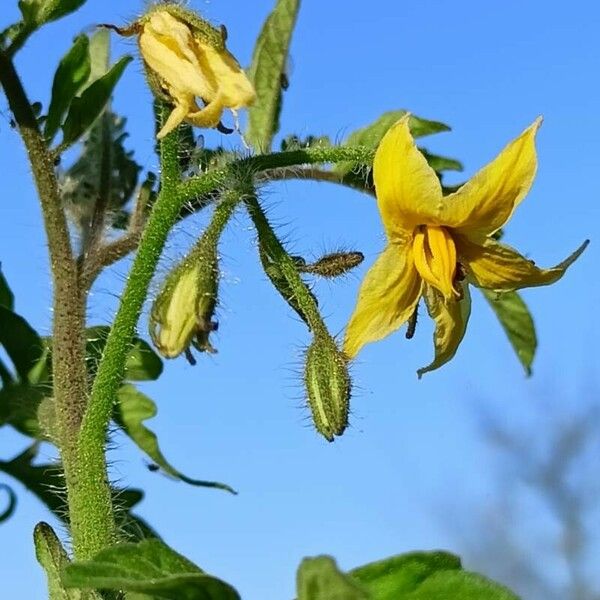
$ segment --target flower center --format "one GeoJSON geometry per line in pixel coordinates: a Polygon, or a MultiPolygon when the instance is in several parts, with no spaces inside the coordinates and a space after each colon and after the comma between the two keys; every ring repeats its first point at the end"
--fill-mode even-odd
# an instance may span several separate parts
{"type": "Polygon", "coordinates": [[[415,267],[422,278],[441,292],[447,302],[460,297],[460,292],[454,288],[454,284],[457,267],[457,259],[455,243],[449,231],[445,227],[430,225],[420,225],[415,231],[413,241],[413,250],[415,267]]]}

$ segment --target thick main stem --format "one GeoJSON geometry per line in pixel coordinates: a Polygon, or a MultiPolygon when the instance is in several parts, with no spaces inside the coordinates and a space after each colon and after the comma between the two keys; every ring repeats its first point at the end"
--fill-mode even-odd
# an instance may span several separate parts
{"type": "Polygon", "coordinates": [[[74,550],[77,557],[89,557],[109,542],[114,534],[114,523],[105,463],[99,464],[93,474],[85,473],[76,449],[76,442],[85,410],[87,394],[87,377],[85,361],[85,304],[78,280],[77,266],[73,254],[66,219],[62,206],[53,161],[39,128],[27,96],[11,61],[4,52],[0,52],[0,79],[27,151],[42,209],[49,250],[53,285],[53,387],[59,449],[66,479],[70,523],[74,550]],[[96,480],[92,496],[82,483],[90,475],[96,480]]]}

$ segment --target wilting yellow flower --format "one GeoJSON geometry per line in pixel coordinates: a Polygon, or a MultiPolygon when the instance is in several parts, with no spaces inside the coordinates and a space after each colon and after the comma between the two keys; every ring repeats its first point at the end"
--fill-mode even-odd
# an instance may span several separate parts
{"type": "Polygon", "coordinates": [[[456,192],[444,197],[439,179],[415,144],[409,129],[409,117],[407,114],[386,133],[376,152],[373,169],[378,205],[388,241],[387,246],[367,274],[360,288],[357,304],[346,330],[344,352],[353,358],[366,343],[381,339],[396,330],[412,316],[421,297],[425,299],[429,313],[436,325],[434,336],[435,358],[430,365],[418,371],[419,376],[448,362],[454,355],[463,337],[470,312],[470,302],[467,283],[490,290],[505,291],[550,284],[558,280],[584,249],[587,242],[561,264],[549,269],[542,269],[510,247],[496,241],[493,236],[509,219],[530,188],[536,171],[537,163],[534,139],[542,119],[537,120],[510,144],[492,161],[456,192]]]}
{"type": "Polygon", "coordinates": [[[152,78],[158,78],[157,85],[175,107],[157,136],[160,139],[176,128],[183,121],[195,126],[208,128],[217,126],[226,107],[234,110],[250,105],[255,97],[254,88],[232,54],[227,51],[220,33],[215,37],[216,30],[183,9],[171,6],[156,9],[140,22],[141,32],[139,36],[140,51],[152,78]],[[205,104],[201,108],[197,103],[198,98],[205,104]],[[202,24],[202,29],[195,25],[202,24]],[[206,31],[213,35],[206,35],[206,31]]]}

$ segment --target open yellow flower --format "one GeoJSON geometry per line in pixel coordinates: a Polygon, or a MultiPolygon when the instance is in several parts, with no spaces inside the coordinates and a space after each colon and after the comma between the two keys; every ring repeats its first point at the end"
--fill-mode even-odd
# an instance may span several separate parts
{"type": "Polygon", "coordinates": [[[388,241],[387,246],[367,274],[360,288],[357,304],[346,330],[344,351],[352,359],[366,343],[381,339],[396,330],[412,316],[420,299],[424,297],[429,313],[436,325],[434,336],[435,357],[432,363],[418,371],[419,376],[443,365],[453,357],[464,335],[470,312],[468,283],[490,290],[505,291],[550,284],[558,280],[585,248],[587,242],[561,264],[549,269],[541,269],[513,249],[495,240],[493,236],[509,219],[530,188],[536,172],[535,134],[541,123],[540,118],[514,140],[492,161],[456,192],[443,197],[440,181],[415,144],[409,129],[409,115],[406,115],[387,131],[376,152],[373,169],[378,205],[388,241]]]}
{"type": "MultiPolygon", "coordinates": [[[[157,136],[160,139],[176,128],[183,121],[195,126],[210,128],[218,125],[225,107],[234,110],[250,105],[255,97],[254,88],[232,54],[228,52],[220,35],[217,44],[194,25],[192,21],[188,22],[171,13],[176,9],[159,8],[150,13],[141,23],[141,32],[139,36],[140,51],[152,78],[156,78],[158,86],[175,107],[157,136]],[[203,107],[198,107],[197,98],[202,101],[203,107]]],[[[210,26],[202,21],[205,30],[210,26]]]]}

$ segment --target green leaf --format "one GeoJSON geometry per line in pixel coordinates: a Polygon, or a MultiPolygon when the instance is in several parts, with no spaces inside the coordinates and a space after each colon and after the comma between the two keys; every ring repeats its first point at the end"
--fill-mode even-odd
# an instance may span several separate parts
{"type": "Polygon", "coordinates": [[[69,109],[66,119],[62,127],[63,131],[63,145],[69,145],[76,141],[95,121],[100,115],[109,101],[114,89],[126,67],[132,59],[130,56],[124,56],[104,75],[95,81],[82,92],[81,96],[74,98],[69,109]]]}
{"type": "Polygon", "coordinates": [[[7,309],[12,311],[14,307],[14,295],[11,290],[2,272],[0,263],[0,305],[7,309]]]}
{"type": "Polygon", "coordinates": [[[51,527],[46,522],[39,522],[34,529],[34,542],[37,560],[43,568],[46,573],[49,595],[49,600],[100,600],[101,597],[95,592],[91,591],[84,592],[80,590],[69,590],[65,589],[60,580],[61,574],[66,565],[70,564],[69,558],[60,541],[51,527]]]}
{"type": "MultiPolygon", "coordinates": [[[[125,380],[138,381],[156,380],[161,375],[163,368],[163,364],[161,359],[147,342],[140,338],[134,337],[132,343],[125,365],[125,380]]],[[[86,348],[87,361],[91,368],[91,372],[95,373],[96,367],[100,360],[110,329],[108,326],[94,326],[86,329],[86,337],[87,341],[86,348]]]]}
{"type": "Polygon", "coordinates": [[[413,592],[402,597],[403,600],[519,600],[519,597],[506,588],[477,574],[464,571],[440,571],[428,578],[413,592]]]}
{"type": "Polygon", "coordinates": [[[52,95],[44,130],[45,137],[50,142],[60,127],[63,116],[75,96],[88,79],[90,72],[89,40],[87,35],[80,35],[75,40],[73,45],[60,62],[55,74],[52,87],[52,95]]]}
{"type": "Polygon", "coordinates": [[[517,292],[509,292],[499,293],[487,290],[482,290],[484,296],[492,308],[504,330],[518,358],[529,376],[532,372],[532,364],[537,346],[537,337],[533,319],[525,303],[517,292]]]}
{"type": "Polygon", "coordinates": [[[328,556],[320,556],[313,558],[305,558],[301,563],[297,573],[297,600],[370,600],[371,596],[357,583],[338,569],[334,560],[328,556]]]}
{"type": "Polygon", "coordinates": [[[0,345],[2,345],[13,363],[18,374],[22,381],[27,381],[28,373],[36,364],[42,355],[43,349],[43,344],[37,333],[27,322],[24,318],[5,307],[0,305],[0,345]]]}
{"type": "Polygon", "coordinates": [[[420,147],[419,150],[425,157],[432,169],[438,173],[449,170],[456,171],[463,171],[464,167],[460,161],[450,158],[429,153],[425,148],[420,147]]]}
{"type": "Polygon", "coordinates": [[[8,496],[8,504],[6,508],[2,512],[0,515],[0,523],[4,522],[10,518],[14,512],[17,502],[17,497],[13,489],[9,486],[5,484],[0,483],[0,490],[4,490],[8,496]]]}
{"type": "MultiPolygon", "coordinates": [[[[393,125],[408,112],[405,110],[396,110],[384,113],[377,120],[370,124],[351,133],[345,141],[345,145],[356,146],[363,146],[371,148],[376,148],[387,131],[393,125]]],[[[409,127],[413,137],[417,138],[441,132],[449,131],[452,129],[447,125],[437,121],[428,120],[411,114],[409,121],[409,127]]]]}
{"type": "Polygon", "coordinates": [[[162,453],[159,446],[157,436],[143,424],[145,420],[152,418],[157,414],[156,406],[152,400],[131,385],[123,385],[118,392],[118,402],[115,408],[114,417],[115,421],[140,449],[148,455],[150,459],[166,473],[175,478],[195,486],[222,489],[232,493],[236,493],[232,488],[222,483],[193,479],[186,476],[173,467],[166,459],[162,453]]]}
{"type": "Polygon", "coordinates": [[[102,550],[90,561],[73,563],[65,567],[62,580],[66,587],[102,589],[144,593],[157,598],[177,600],[240,600],[238,593],[228,584],[205,573],[193,563],[158,540],[145,540],[137,544],[125,543],[102,550]]]}
{"type": "Polygon", "coordinates": [[[450,570],[454,571],[462,569],[460,559],[452,554],[441,552],[416,552],[399,555],[379,561],[351,570],[348,574],[357,581],[370,593],[373,600],[394,600],[405,597],[404,595],[417,589],[420,584],[433,574],[437,572],[450,570]]]}
{"type": "Polygon", "coordinates": [[[286,77],[286,66],[292,33],[295,25],[301,0],[277,0],[275,7],[266,20],[255,45],[251,67],[247,73],[255,88],[257,97],[253,105],[248,110],[248,126],[245,138],[260,152],[268,152],[271,148],[272,140],[279,128],[279,118],[282,101],[282,77],[286,77]]]}
{"type": "Polygon", "coordinates": [[[85,3],[86,0],[19,0],[18,4],[22,14],[25,24],[28,28],[35,29],[46,23],[56,20],[76,10],[85,3]]]}

